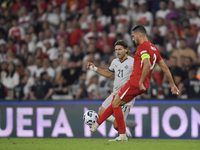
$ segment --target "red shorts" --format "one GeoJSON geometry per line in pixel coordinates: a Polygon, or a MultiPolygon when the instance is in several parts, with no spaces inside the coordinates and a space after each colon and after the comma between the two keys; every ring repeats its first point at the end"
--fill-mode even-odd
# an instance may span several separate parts
{"type": "Polygon", "coordinates": [[[145,92],[143,91],[142,91],[138,88],[140,87],[133,86],[129,81],[123,86],[122,86],[118,94],[120,98],[121,99],[126,102],[129,102],[138,95],[142,94],[143,93],[145,92]]]}

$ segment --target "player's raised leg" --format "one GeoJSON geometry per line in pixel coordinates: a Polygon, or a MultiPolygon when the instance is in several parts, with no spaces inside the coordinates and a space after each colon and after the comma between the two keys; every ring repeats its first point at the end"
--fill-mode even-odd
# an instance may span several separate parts
{"type": "MultiPolygon", "coordinates": [[[[114,116],[112,115],[110,116],[105,120],[112,123],[114,128],[116,128],[114,129],[118,131],[118,126],[114,116]]],[[[128,115],[129,109],[130,109],[129,106],[125,106],[127,107],[123,107],[122,111],[123,111],[125,119],[124,117],[124,119],[125,121],[128,115]]],[[[101,115],[105,110],[104,105],[102,105],[99,110],[98,115],[98,116],[102,116],[101,115]]],[[[130,134],[126,131],[126,135],[129,139],[130,138],[130,134]]]]}
{"type": "MultiPolygon", "coordinates": [[[[112,115],[108,117],[106,120],[107,121],[111,123],[114,125],[114,127],[117,127],[114,125],[114,122],[115,122],[115,117],[112,115]]],[[[99,109],[98,115],[100,118],[101,114],[105,111],[105,108],[102,105],[101,108],[99,109]]],[[[116,129],[116,128],[115,128],[116,129]]]]}
{"type": "Polygon", "coordinates": [[[118,129],[120,136],[113,140],[109,140],[112,141],[128,141],[128,139],[126,135],[126,131],[123,113],[121,107],[122,106],[128,102],[126,102],[121,100],[119,96],[118,97],[118,93],[115,99],[112,104],[114,113],[115,114],[115,118],[118,125],[118,129]]]}
{"type": "Polygon", "coordinates": [[[102,105],[98,113],[99,117],[99,118],[93,125],[92,124],[90,128],[91,132],[95,132],[97,128],[98,128],[101,123],[107,119],[111,122],[113,123],[115,119],[112,115],[113,113],[112,106],[111,104],[114,99],[115,95],[114,97],[114,94],[111,94],[102,104],[102,105]]]}
{"type": "Polygon", "coordinates": [[[96,123],[95,121],[95,123],[91,125],[90,131],[93,132],[95,132],[99,126],[100,125],[111,115],[113,114],[113,112],[112,105],[110,105],[102,114],[97,121],[96,123]]]}
{"type": "MultiPolygon", "coordinates": [[[[102,104],[101,108],[99,110],[98,115],[100,116],[105,110],[112,102],[114,99],[114,93],[111,93],[102,104]]],[[[116,118],[112,115],[110,116],[106,119],[109,123],[110,122],[113,123],[115,119],[116,118]]]]}

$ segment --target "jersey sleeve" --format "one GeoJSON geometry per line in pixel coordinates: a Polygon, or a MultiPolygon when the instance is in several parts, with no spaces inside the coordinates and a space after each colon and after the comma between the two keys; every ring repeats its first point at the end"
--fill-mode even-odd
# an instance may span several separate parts
{"type": "MultiPolygon", "coordinates": [[[[148,51],[148,48],[144,45],[143,44],[139,46],[138,49],[139,55],[142,59],[142,56],[145,56],[146,54],[146,56],[149,55],[150,55],[148,51]]],[[[149,58],[150,58],[150,57],[149,56],[149,58]]]]}
{"type": "Polygon", "coordinates": [[[156,62],[158,62],[162,60],[162,58],[159,51],[157,49],[157,58],[156,62]]]}
{"type": "Polygon", "coordinates": [[[109,71],[114,72],[115,71],[114,68],[114,60],[113,60],[109,67],[109,71]]]}

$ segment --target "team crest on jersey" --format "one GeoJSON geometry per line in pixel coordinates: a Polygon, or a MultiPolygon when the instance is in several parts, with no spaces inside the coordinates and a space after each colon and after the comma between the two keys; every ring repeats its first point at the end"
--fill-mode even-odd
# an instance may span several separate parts
{"type": "Polygon", "coordinates": [[[127,65],[123,68],[128,69],[128,66],[127,65]]]}
{"type": "Polygon", "coordinates": [[[152,50],[156,51],[156,48],[152,46],[150,46],[152,50]]]}

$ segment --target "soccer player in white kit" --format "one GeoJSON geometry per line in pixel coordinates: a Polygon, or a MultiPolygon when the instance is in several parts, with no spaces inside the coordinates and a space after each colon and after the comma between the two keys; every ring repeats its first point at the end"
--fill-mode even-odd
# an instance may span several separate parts
{"type": "MultiPolygon", "coordinates": [[[[122,40],[118,40],[115,44],[115,51],[117,55],[118,58],[114,59],[111,64],[108,70],[104,70],[96,67],[93,63],[89,62],[88,61],[87,68],[97,72],[99,74],[106,77],[111,77],[114,73],[115,75],[113,91],[106,99],[102,104],[102,105],[98,113],[99,117],[103,112],[111,103],[114,98],[114,97],[117,92],[129,79],[132,72],[134,60],[132,57],[128,56],[128,52],[129,52],[127,43],[126,42],[122,40]]],[[[135,99],[135,97],[133,100],[128,103],[127,103],[122,107],[122,111],[124,116],[124,120],[126,120],[127,117],[131,107],[134,105],[135,99]]],[[[118,130],[118,127],[116,122],[114,116],[111,115],[111,116],[107,118],[107,121],[113,123],[115,129],[118,130]]],[[[128,138],[130,135],[127,131],[126,134],[128,138]]]]}

